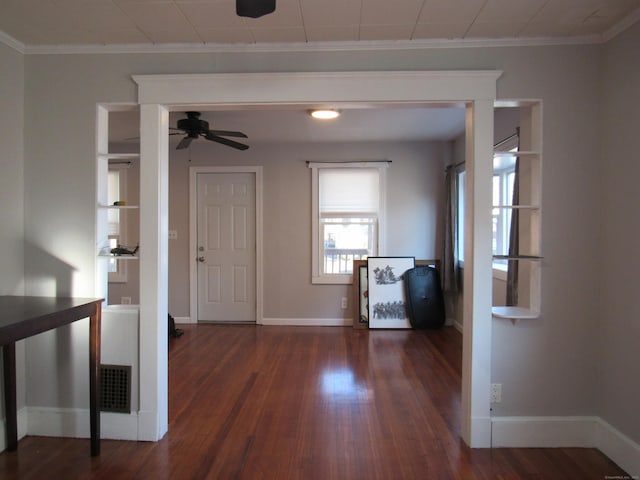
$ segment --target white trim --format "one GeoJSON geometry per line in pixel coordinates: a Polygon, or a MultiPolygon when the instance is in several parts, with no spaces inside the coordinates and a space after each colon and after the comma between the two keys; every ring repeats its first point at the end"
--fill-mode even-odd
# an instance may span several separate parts
{"type": "Polygon", "coordinates": [[[594,447],[594,433],[596,417],[558,417],[554,416],[544,417],[492,417],[492,447],[530,448],[535,447],[547,448],[564,447],[576,447],[589,448],[594,447]]]}
{"type": "Polygon", "coordinates": [[[580,45],[602,44],[609,39],[608,32],[619,33],[634,24],[623,21],[620,26],[616,25],[602,35],[550,37],[501,38],[489,39],[474,38],[462,39],[434,39],[353,41],[277,43],[228,44],[206,43],[123,44],[99,45],[95,44],[73,45],[25,45],[8,36],[5,43],[26,55],[45,54],[126,54],[149,53],[239,53],[256,52],[260,53],[279,52],[325,52],[348,51],[385,51],[457,48],[483,48],[580,45]]]}
{"type": "MultiPolygon", "coordinates": [[[[189,249],[189,259],[197,259],[197,192],[196,183],[197,175],[201,173],[253,173],[255,177],[255,199],[256,261],[256,323],[260,325],[263,314],[263,170],[261,166],[203,166],[189,168],[189,230],[190,234],[189,249]]],[[[183,323],[197,324],[198,320],[197,275],[196,261],[190,261],[190,317],[185,317],[189,320],[183,323]]]]}
{"type": "MultiPolygon", "coordinates": [[[[466,215],[470,225],[466,259],[462,377],[462,439],[472,448],[490,446],[490,430],[478,423],[489,415],[491,355],[491,241],[490,222],[491,200],[490,183],[493,136],[493,108],[500,71],[415,71],[407,72],[340,72],[257,74],[137,75],[132,77],[138,85],[139,102],[141,106],[141,164],[151,160],[153,150],[166,145],[167,124],[165,120],[165,109],[182,109],[186,106],[241,107],[251,106],[306,105],[316,102],[338,104],[346,103],[373,106],[396,104],[426,105],[436,103],[462,103],[467,108],[466,141],[467,176],[469,204],[466,215]],[[156,118],[147,118],[155,108],[156,118]]],[[[168,419],[166,392],[156,390],[157,382],[164,382],[167,372],[166,359],[160,359],[159,348],[166,349],[166,328],[162,339],[158,337],[157,325],[151,323],[153,317],[160,323],[159,312],[163,312],[166,326],[166,298],[162,298],[159,291],[151,291],[151,295],[141,299],[140,348],[141,367],[141,410],[149,412],[151,426],[154,421],[165,426],[168,419]],[[148,395],[145,386],[153,389],[148,395]],[[151,377],[145,384],[145,376],[151,377]]],[[[147,249],[145,242],[145,254],[141,258],[141,271],[157,272],[159,278],[146,277],[150,283],[166,281],[167,271],[158,271],[156,263],[166,261],[168,254],[163,250],[147,249]]],[[[149,244],[155,243],[159,236],[167,236],[165,225],[159,222],[169,211],[162,201],[164,209],[150,210],[147,233],[149,244]]],[[[156,153],[163,165],[159,172],[152,169],[141,170],[141,185],[158,181],[158,173],[164,174],[165,150],[156,153]]],[[[141,190],[141,204],[159,205],[152,189],[141,190]]],[[[141,277],[141,290],[147,288],[141,277]]]]}
{"type": "Polygon", "coordinates": [[[624,18],[607,30],[601,34],[602,39],[600,43],[605,43],[612,39],[632,26],[640,20],[640,7],[632,13],[624,18]]]}
{"type": "Polygon", "coordinates": [[[386,205],[387,170],[390,163],[371,160],[348,162],[308,162],[308,167],[311,171],[311,192],[312,214],[311,220],[312,228],[312,254],[311,261],[312,271],[311,284],[353,284],[353,274],[324,274],[320,272],[323,260],[320,248],[319,170],[324,168],[328,169],[345,168],[353,168],[378,169],[379,188],[376,235],[377,256],[385,253],[386,225],[385,217],[386,205]]]}
{"type": "Polygon", "coordinates": [[[636,480],[640,478],[640,443],[636,442],[616,429],[601,418],[597,418],[595,428],[595,447],[597,448],[629,474],[631,478],[636,480]]]}
{"type": "MultiPolygon", "coordinates": [[[[28,433],[28,418],[27,407],[23,407],[17,411],[17,426],[18,440],[24,438],[28,433]]],[[[0,452],[7,448],[6,435],[6,418],[0,418],[0,452]]]]}
{"type": "Polygon", "coordinates": [[[193,317],[174,317],[174,322],[177,324],[194,324],[197,322],[190,319],[193,317]]]}
{"type": "Polygon", "coordinates": [[[599,417],[595,416],[554,416],[526,417],[495,417],[491,418],[492,428],[492,448],[556,448],[560,447],[569,448],[596,448],[613,461],[630,475],[632,479],[640,478],[640,444],[627,436],[599,417]]]}
{"type": "MultiPolygon", "coordinates": [[[[342,103],[372,103],[379,105],[398,103],[416,105],[443,102],[467,102],[475,100],[491,100],[492,110],[496,92],[496,82],[503,72],[498,70],[454,71],[384,71],[328,72],[184,74],[164,75],[132,75],[133,80],[138,84],[138,103],[149,104],[175,105],[175,109],[184,109],[185,105],[207,106],[288,105],[304,105],[327,102],[338,106],[342,103]]],[[[490,159],[493,152],[491,147],[490,159]]]]}
{"type": "MultiPolygon", "coordinates": [[[[90,438],[89,410],[82,409],[49,408],[37,407],[28,407],[24,413],[26,419],[28,435],[55,437],[90,438]]],[[[138,417],[136,413],[122,414],[107,412],[100,412],[101,426],[100,439],[127,440],[138,440],[138,417]]]]}
{"type": "Polygon", "coordinates": [[[24,43],[21,42],[4,32],[0,30],[0,43],[4,44],[9,47],[24,55],[26,52],[27,48],[24,43]]]}
{"type": "Polygon", "coordinates": [[[340,326],[351,327],[353,324],[353,319],[349,318],[262,318],[262,325],[267,326],[340,326]]]}

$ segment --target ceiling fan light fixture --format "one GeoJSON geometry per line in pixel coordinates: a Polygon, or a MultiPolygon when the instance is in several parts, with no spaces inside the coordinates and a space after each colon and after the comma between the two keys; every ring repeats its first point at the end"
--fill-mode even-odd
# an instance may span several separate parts
{"type": "Polygon", "coordinates": [[[327,120],[333,119],[337,118],[340,114],[339,110],[329,109],[316,109],[309,112],[312,117],[316,119],[327,120]]]}
{"type": "Polygon", "coordinates": [[[241,17],[256,18],[275,12],[276,0],[236,0],[236,14],[241,17]]]}

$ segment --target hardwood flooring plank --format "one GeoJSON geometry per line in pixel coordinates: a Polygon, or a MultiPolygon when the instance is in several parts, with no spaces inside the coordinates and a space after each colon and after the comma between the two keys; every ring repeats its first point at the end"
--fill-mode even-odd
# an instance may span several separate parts
{"type": "Polygon", "coordinates": [[[131,442],[103,440],[100,457],[87,456],[87,439],[27,437],[19,442],[18,452],[0,452],[0,479],[154,479],[325,480],[452,479],[460,480],[573,479],[602,480],[606,476],[625,475],[615,464],[595,449],[468,449],[460,439],[461,336],[453,327],[430,331],[394,330],[357,330],[341,327],[271,327],[224,325],[184,325],[184,336],[170,341],[169,364],[169,432],[160,442],[131,442]]]}

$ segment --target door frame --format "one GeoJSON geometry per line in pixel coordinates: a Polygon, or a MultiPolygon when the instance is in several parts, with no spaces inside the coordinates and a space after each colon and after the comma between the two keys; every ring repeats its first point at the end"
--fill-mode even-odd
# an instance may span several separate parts
{"type": "Polygon", "coordinates": [[[362,105],[454,103],[466,106],[465,148],[466,152],[465,247],[461,421],[461,435],[464,442],[473,448],[491,448],[491,418],[490,399],[492,335],[491,292],[491,184],[493,149],[493,113],[500,70],[470,70],[426,71],[387,71],[189,74],[165,75],[132,75],[138,87],[138,101],[140,105],[141,221],[140,243],[146,247],[140,259],[140,385],[139,440],[159,440],[168,430],[168,361],[166,332],[168,260],[168,153],[169,110],[195,106],[237,108],[288,105],[362,105]]]}
{"type": "Polygon", "coordinates": [[[195,260],[198,256],[197,251],[197,174],[253,173],[255,177],[255,221],[256,243],[255,261],[256,273],[255,285],[256,311],[256,324],[262,324],[263,314],[263,283],[262,279],[263,267],[263,189],[262,166],[200,166],[196,167],[189,167],[189,234],[190,284],[189,288],[190,294],[190,308],[189,323],[198,324],[198,317],[197,264],[195,260]]]}

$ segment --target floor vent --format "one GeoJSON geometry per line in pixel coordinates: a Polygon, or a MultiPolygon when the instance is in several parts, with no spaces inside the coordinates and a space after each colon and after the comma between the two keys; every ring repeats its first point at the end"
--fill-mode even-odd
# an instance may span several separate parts
{"type": "Polygon", "coordinates": [[[130,396],[131,386],[131,366],[113,365],[101,365],[101,385],[100,410],[108,412],[130,413],[131,395],[130,396]]]}

